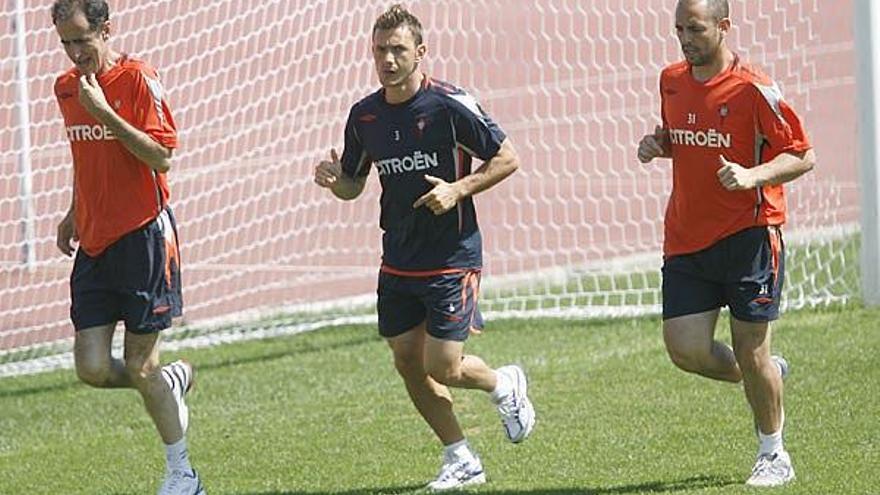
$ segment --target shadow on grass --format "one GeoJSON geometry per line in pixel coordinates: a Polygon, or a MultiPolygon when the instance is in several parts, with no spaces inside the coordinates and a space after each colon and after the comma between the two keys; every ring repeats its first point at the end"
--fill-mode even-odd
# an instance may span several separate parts
{"type": "MultiPolygon", "coordinates": [[[[743,480],[715,475],[701,475],[680,480],[666,481],[654,481],[637,484],[633,484],[605,487],[580,487],[541,489],[501,489],[493,490],[489,485],[480,487],[473,490],[467,489],[454,492],[463,493],[506,495],[609,495],[674,493],[678,492],[689,493],[695,490],[741,484],[743,480]]],[[[428,493],[423,484],[397,487],[352,489],[341,491],[282,491],[242,492],[237,495],[391,495],[415,493],[428,493]]]]}
{"type": "MultiPolygon", "coordinates": [[[[324,345],[315,345],[309,342],[298,342],[287,349],[263,353],[257,352],[251,355],[232,359],[216,358],[209,358],[201,363],[196,361],[195,365],[198,372],[263,362],[267,362],[294,356],[334,350],[359,346],[371,342],[379,342],[381,339],[376,332],[372,332],[368,335],[349,339],[344,341],[331,343],[324,345]]],[[[63,382],[47,385],[17,388],[0,389],[0,398],[10,398],[61,391],[77,386],[87,386],[74,378],[76,373],[71,369],[67,374],[71,379],[63,378],[63,382]]],[[[185,355],[186,351],[175,351],[175,355],[185,355]]],[[[270,342],[269,338],[261,342],[270,342]]],[[[288,337],[276,337],[282,339],[288,337]]],[[[168,361],[164,357],[162,361],[168,361]]]]}
{"type": "Polygon", "coordinates": [[[80,383],[80,382],[74,379],[70,379],[63,382],[49,385],[21,388],[14,388],[7,390],[0,390],[0,399],[18,397],[37,394],[48,393],[69,389],[80,383]]]}
{"type": "MultiPolygon", "coordinates": [[[[205,371],[215,369],[221,369],[236,366],[257,363],[263,363],[298,355],[304,355],[341,349],[355,347],[372,342],[378,342],[382,340],[374,330],[368,335],[348,339],[344,341],[330,343],[323,345],[315,345],[309,342],[298,342],[292,348],[264,353],[256,353],[252,355],[229,359],[219,358],[210,358],[201,363],[197,362],[195,364],[197,371],[205,371]]],[[[267,343],[277,339],[284,339],[290,337],[277,337],[256,342],[267,343]]]]}

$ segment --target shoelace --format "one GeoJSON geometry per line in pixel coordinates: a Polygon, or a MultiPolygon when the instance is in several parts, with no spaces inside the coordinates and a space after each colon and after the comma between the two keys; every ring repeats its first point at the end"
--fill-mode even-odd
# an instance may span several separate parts
{"type": "Polygon", "coordinates": [[[439,481],[446,481],[450,479],[461,480],[468,474],[468,466],[469,462],[463,460],[459,460],[451,464],[446,464],[442,467],[437,479],[439,481]]]}
{"type": "Polygon", "coordinates": [[[774,462],[778,456],[778,454],[762,454],[758,459],[752,471],[753,475],[761,475],[770,473],[774,471],[774,462]]]}
{"type": "Polygon", "coordinates": [[[172,470],[168,476],[168,484],[163,487],[173,493],[173,490],[177,488],[181,484],[185,478],[195,478],[192,474],[188,475],[184,471],[176,470],[172,470]]]}
{"type": "MultiPolygon", "coordinates": [[[[499,411],[506,417],[513,415],[518,412],[519,406],[518,402],[518,398],[515,391],[512,391],[509,395],[500,402],[498,406],[499,411]]],[[[515,420],[519,418],[514,417],[515,420]]]]}
{"type": "Polygon", "coordinates": [[[167,485],[164,485],[165,491],[172,491],[177,488],[183,476],[183,473],[179,471],[172,471],[168,476],[167,480],[167,485]]]}

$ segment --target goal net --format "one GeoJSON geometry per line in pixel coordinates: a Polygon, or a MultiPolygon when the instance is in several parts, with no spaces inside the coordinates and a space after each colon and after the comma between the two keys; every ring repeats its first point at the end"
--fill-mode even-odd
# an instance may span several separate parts
{"type": "MultiPolygon", "coordinates": [[[[111,0],[112,45],[159,68],[180,130],[180,144],[169,179],[182,242],[185,318],[168,336],[179,345],[204,344],[314,328],[339,322],[372,321],[380,246],[377,181],[374,173],[361,199],[341,203],[311,181],[314,166],[342,144],[342,131],[349,106],[378,87],[368,46],[373,19],[390,3],[371,0],[268,0],[256,3],[237,0],[111,0]]],[[[419,0],[406,3],[422,20],[429,49],[424,69],[431,76],[466,87],[505,130],[521,155],[522,167],[513,177],[475,199],[486,248],[481,306],[488,317],[615,317],[659,312],[662,218],[671,183],[670,165],[661,161],[645,166],[636,161],[636,144],[659,120],[658,74],[663,66],[680,58],[673,27],[672,2],[665,0],[509,0],[439,1],[419,0]]],[[[70,202],[71,174],[69,148],[52,91],[53,79],[69,65],[50,20],[49,2],[1,0],[5,4],[0,19],[0,374],[20,372],[27,362],[62,362],[71,342],[68,278],[72,263],[55,248],[55,228],[70,202]]],[[[855,128],[855,62],[851,1],[787,0],[733,0],[732,48],[773,75],[803,119],[820,158],[816,171],[790,184],[786,308],[844,302],[858,295],[858,197],[855,128]]]]}

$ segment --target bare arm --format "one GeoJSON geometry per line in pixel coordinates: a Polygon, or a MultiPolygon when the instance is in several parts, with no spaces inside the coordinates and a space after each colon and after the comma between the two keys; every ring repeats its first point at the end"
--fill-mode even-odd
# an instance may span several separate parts
{"type": "Polygon", "coordinates": [[[474,172],[453,183],[459,191],[460,199],[476,194],[492,187],[514,173],[520,166],[519,157],[510,141],[505,139],[496,155],[484,163],[474,172]]]}
{"type": "Polygon", "coordinates": [[[330,157],[330,161],[324,160],[316,167],[314,180],[319,186],[327,188],[337,197],[344,200],[352,200],[359,196],[362,192],[365,186],[366,180],[366,176],[354,178],[348,176],[342,172],[341,162],[335,149],[331,149],[330,157]]]}
{"type": "Polygon", "coordinates": [[[808,172],[814,168],[816,159],[814,150],[811,149],[801,153],[781,153],[769,161],[751,168],[745,168],[734,162],[730,162],[720,155],[719,159],[722,165],[717,174],[722,185],[729,190],[740,190],[771,185],[779,185],[793,180],[808,172]]]}
{"type": "Polygon", "coordinates": [[[127,150],[153,170],[160,172],[170,171],[172,151],[152,139],[149,135],[138,129],[118,115],[110,106],[106,100],[105,96],[94,75],[80,77],[80,101],[86,110],[93,116],[112,131],[115,136],[127,150]]]}
{"type": "Polygon", "coordinates": [[[340,174],[337,181],[331,189],[331,192],[338,198],[345,200],[352,200],[358,197],[364,189],[366,181],[366,177],[361,177],[353,179],[344,174],[340,174]]]}
{"type": "Polygon", "coordinates": [[[486,161],[474,172],[452,183],[448,183],[441,179],[429,175],[425,176],[426,180],[435,186],[416,201],[412,207],[417,208],[425,204],[436,215],[441,215],[452,209],[461,200],[490,188],[505,179],[518,169],[520,164],[519,157],[509,140],[505,140],[496,154],[490,159],[486,161]]]}
{"type": "Polygon", "coordinates": [[[668,131],[659,125],[655,127],[654,134],[645,135],[639,143],[638,152],[638,157],[641,162],[646,164],[656,158],[672,158],[670,139],[668,131]]]}
{"type": "Polygon", "coordinates": [[[75,178],[72,190],[70,207],[64,217],[58,225],[56,232],[56,245],[61,252],[67,256],[71,256],[76,248],[71,244],[79,240],[75,222],[75,211],[76,195],[75,178]]]}

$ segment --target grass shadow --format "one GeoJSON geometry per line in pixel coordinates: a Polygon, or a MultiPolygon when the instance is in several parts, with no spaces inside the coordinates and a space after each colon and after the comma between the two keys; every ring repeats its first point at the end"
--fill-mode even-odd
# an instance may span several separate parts
{"type": "MultiPolygon", "coordinates": [[[[537,489],[502,489],[494,490],[487,486],[453,491],[453,493],[467,493],[501,495],[610,495],[674,493],[678,492],[689,493],[696,490],[742,484],[742,480],[718,475],[700,475],[679,480],[665,481],[651,481],[642,483],[605,487],[580,487],[537,489]]],[[[428,493],[424,484],[406,486],[352,489],[340,491],[314,491],[302,490],[280,491],[242,492],[236,495],[391,495],[413,493],[428,493]]]]}
{"type": "MultiPolygon", "coordinates": [[[[196,369],[201,372],[209,370],[219,369],[255,363],[263,363],[294,356],[354,347],[382,339],[376,331],[370,334],[324,345],[315,345],[309,342],[298,343],[289,349],[264,353],[255,353],[251,355],[233,359],[215,358],[210,358],[203,362],[195,362],[196,369]]],[[[10,398],[49,393],[65,390],[77,386],[87,386],[76,379],[66,379],[62,382],[49,385],[34,386],[17,388],[13,387],[6,389],[0,388],[0,398],[10,398]]],[[[66,376],[75,377],[75,373],[71,368],[66,376]]],[[[181,355],[181,351],[176,351],[174,355],[181,355]]],[[[281,339],[289,337],[275,337],[281,339]]]]}

